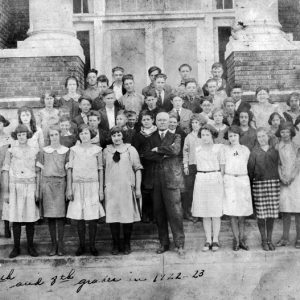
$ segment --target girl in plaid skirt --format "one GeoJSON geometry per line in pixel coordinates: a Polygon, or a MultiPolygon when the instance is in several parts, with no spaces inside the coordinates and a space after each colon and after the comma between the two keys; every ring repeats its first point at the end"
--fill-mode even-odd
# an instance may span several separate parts
{"type": "Polygon", "coordinates": [[[248,163],[248,173],[252,183],[253,195],[258,225],[262,241],[262,249],[266,251],[275,250],[275,247],[272,242],[272,234],[274,222],[274,219],[278,217],[279,207],[280,183],[278,169],[279,156],[277,150],[273,147],[269,145],[268,129],[264,128],[257,128],[257,137],[258,145],[256,145],[250,155],[248,163]]]}

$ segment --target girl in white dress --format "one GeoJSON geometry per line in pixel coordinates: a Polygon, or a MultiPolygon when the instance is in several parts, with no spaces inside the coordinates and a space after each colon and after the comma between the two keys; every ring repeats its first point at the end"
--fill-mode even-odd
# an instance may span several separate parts
{"type": "Polygon", "coordinates": [[[223,187],[223,180],[222,175],[224,168],[224,163],[222,160],[221,152],[223,145],[219,144],[214,144],[214,139],[219,135],[215,128],[210,125],[204,125],[200,130],[200,135],[202,143],[196,147],[195,153],[197,165],[197,173],[194,187],[192,209],[192,215],[195,217],[203,217],[203,225],[206,237],[206,242],[202,250],[207,251],[211,249],[216,252],[219,248],[219,236],[223,206],[223,198],[224,194],[223,187]],[[212,230],[213,232],[213,239],[212,236],[212,230]]]}
{"type": "Polygon", "coordinates": [[[7,150],[3,166],[4,200],[8,205],[8,220],[13,223],[14,247],[9,256],[10,258],[14,258],[20,254],[20,247],[21,227],[22,223],[26,223],[26,229],[28,253],[32,256],[38,256],[33,244],[34,232],[34,224],[39,218],[39,210],[36,204],[39,199],[39,189],[40,175],[39,168],[35,167],[39,149],[28,146],[28,140],[32,135],[32,134],[25,125],[19,125],[12,134],[13,139],[18,140],[17,144],[7,150]]]}
{"type": "Polygon", "coordinates": [[[103,173],[102,152],[102,148],[91,143],[91,140],[95,135],[86,124],[82,124],[78,130],[80,143],[70,148],[70,152],[68,168],[68,172],[67,197],[70,201],[67,213],[67,218],[77,220],[77,226],[80,244],[76,252],[76,256],[82,255],[85,251],[85,224],[87,220],[89,224],[89,233],[90,251],[92,255],[97,256],[98,252],[95,246],[95,241],[97,229],[97,222],[99,218],[105,216],[105,212],[101,203],[104,199],[103,188],[103,173]]]}
{"type": "Polygon", "coordinates": [[[233,244],[233,250],[238,252],[239,248],[249,250],[245,237],[245,216],[250,216],[253,212],[250,183],[247,167],[250,151],[246,146],[240,145],[239,140],[241,133],[241,129],[237,126],[234,125],[230,127],[224,137],[229,140],[230,144],[224,146],[224,158],[223,158],[225,165],[224,186],[225,196],[223,208],[223,213],[231,217],[231,225],[234,237],[233,244]]]}

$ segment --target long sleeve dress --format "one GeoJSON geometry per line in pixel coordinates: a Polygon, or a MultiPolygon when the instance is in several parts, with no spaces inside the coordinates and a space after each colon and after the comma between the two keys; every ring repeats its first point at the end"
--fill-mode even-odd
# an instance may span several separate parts
{"type": "Polygon", "coordinates": [[[278,169],[279,158],[278,151],[274,147],[270,147],[266,152],[258,145],[252,150],[248,163],[248,168],[249,176],[252,182],[253,194],[254,201],[257,218],[263,219],[268,218],[278,218],[279,208],[280,184],[278,169]]]}

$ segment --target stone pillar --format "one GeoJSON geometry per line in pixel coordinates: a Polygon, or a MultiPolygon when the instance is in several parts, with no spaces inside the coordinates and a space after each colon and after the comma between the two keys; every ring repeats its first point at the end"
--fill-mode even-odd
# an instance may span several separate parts
{"type": "Polygon", "coordinates": [[[76,37],[76,33],[73,26],[73,5],[71,0],[29,0],[30,27],[28,31],[28,38],[18,43],[17,49],[8,49],[0,50],[0,107],[18,107],[27,99],[32,106],[32,100],[37,100],[44,90],[53,90],[60,94],[64,94],[64,82],[66,77],[70,75],[75,75],[83,88],[83,67],[85,60],[82,48],[79,41],[76,37]]]}
{"type": "Polygon", "coordinates": [[[229,83],[231,86],[235,82],[243,83],[245,90],[254,91],[258,86],[263,85],[278,92],[289,91],[295,89],[300,89],[300,84],[297,79],[300,67],[300,49],[297,43],[293,42],[291,35],[284,33],[278,20],[278,0],[235,0],[235,24],[232,28],[232,34],[226,48],[225,54],[228,72],[229,83]]]}

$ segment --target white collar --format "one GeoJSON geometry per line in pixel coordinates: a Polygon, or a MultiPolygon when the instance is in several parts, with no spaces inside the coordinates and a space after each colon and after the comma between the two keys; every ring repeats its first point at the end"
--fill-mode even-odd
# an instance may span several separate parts
{"type": "Polygon", "coordinates": [[[176,131],[176,129],[172,130],[170,130],[169,128],[169,132],[173,133],[174,135],[176,131]]]}
{"type": "Polygon", "coordinates": [[[51,146],[50,145],[43,148],[43,149],[45,152],[50,154],[54,152],[55,151],[57,151],[58,154],[64,154],[68,152],[69,150],[70,149],[64,146],[62,144],[59,148],[55,149],[51,146]]]}
{"type": "Polygon", "coordinates": [[[160,130],[158,131],[160,135],[163,133],[165,134],[170,130],[168,129],[164,130],[160,130]]]}

